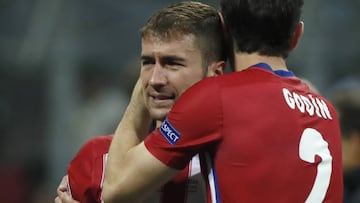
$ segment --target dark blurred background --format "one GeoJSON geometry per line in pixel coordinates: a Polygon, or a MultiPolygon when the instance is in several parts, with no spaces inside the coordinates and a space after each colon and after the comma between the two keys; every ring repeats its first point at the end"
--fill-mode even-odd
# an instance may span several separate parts
{"type": "MultiPolygon", "coordinates": [[[[140,38],[138,30],[154,11],[176,1],[172,0],[138,0],[130,1],[108,0],[0,0],[0,177],[0,202],[20,203],[25,202],[41,203],[53,202],[57,185],[66,171],[66,166],[82,144],[92,136],[112,133],[121,117],[139,70],[140,38]]],[[[305,25],[305,33],[299,46],[289,58],[289,68],[299,76],[308,80],[316,86],[319,91],[325,94],[331,85],[342,78],[352,75],[360,75],[360,0],[317,0],[304,2],[303,18],[305,25]]],[[[202,1],[218,8],[218,0],[202,1]]]]}

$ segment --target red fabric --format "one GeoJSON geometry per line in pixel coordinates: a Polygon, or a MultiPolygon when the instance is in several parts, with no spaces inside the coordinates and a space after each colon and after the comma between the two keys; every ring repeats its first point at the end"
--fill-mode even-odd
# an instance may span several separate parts
{"type": "Polygon", "coordinates": [[[172,132],[179,138],[175,144],[169,142],[166,134],[156,130],[145,140],[145,145],[150,152],[161,161],[171,167],[179,169],[184,168],[192,156],[196,153],[208,152],[212,159],[208,168],[212,169],[215,187],[209,190],[215,195],[211,196],[223,202],[294,202],[305,202],[312,190],[316,194],[321,194],[321,190],[325,188],[323,202],[332,203],[342,202],[341,143],[339,125],[335,110],[327,100],[313,92],[303,83],[295,77],[281,77],[268,70],[252,67],[243,71],[201,81],[184,93],[169,113],[167,126],[173,126],[172,132]],[[313,150],[314,163],[300,156],[300,152],[305,154],[313,150]],[[330,176],[326,175],[327,169],[331,170],[330,176]],[[315,180],[318,175],[320,180],[315,185],[315,180]],[[320,190],[312,187],[320,184],[320,190]],[[330,181],[327,188],[326,184],[326,178],[330,181]]]}
{"type": "Polygon", "coordinates": [[[68,167],[68,171],[69,183],[71,191],[72,197],[77,200],[83,203],[96,203],[101,202],[101,194],[102,180],[104,169],[104,155],[108,153],[108,150],[113,136],[97,136],[88,141],[80,150],[75,157],[70,163],[68,167]]]}
{"type": "MultiPolygon", "coordinates": [[[[106,161],[103,157],[107,154],[113,135],[109,136],[97,136],[85,143],[68,166],[68,176],[71,194],[74,199],[79,201],[82,203],[101,203],[101,192],[106,161]]],[[[204,199],[203,196],[204,194],[196,190],[200,187],[198,182],[194,183],[190,186],[188,181],[189,173],[189,167],[187,167],[179,173],[174,179],[163,186],[159,191],[159,192],[150,197],[148,202],[154,203],[158,202],[162,202],[166,203],[170,202],[175,203],[183,203],[188,202],[188,187],[192,187],[192,193],[190,198],[204,199]]]]}

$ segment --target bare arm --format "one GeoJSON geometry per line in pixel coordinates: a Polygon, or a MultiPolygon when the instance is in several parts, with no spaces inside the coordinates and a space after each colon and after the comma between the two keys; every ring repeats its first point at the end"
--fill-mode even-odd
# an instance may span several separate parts
{"type": "Polygon", "coordinates": [[[121,121],[115,133],[115,135],[110,146],[102,194],[105,203],[116,202],[138,202],[157,189],[174,175],[179,171],[177,171],[168,167],[156,159],[146,148],[143,143],[139,144],[147,134],[148,126],[150,119],[143,102],[142,88],[140,82],[138,81],[133,91],[132,97],[121,121]]]}

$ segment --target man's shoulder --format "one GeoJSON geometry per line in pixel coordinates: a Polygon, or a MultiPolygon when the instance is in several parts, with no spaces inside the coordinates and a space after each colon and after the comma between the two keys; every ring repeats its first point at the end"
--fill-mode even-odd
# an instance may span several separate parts
{"type": "Polygon", "coordinates": [[[69,178],[73,179],[74,176],[83,176],[93,174],[92,170],[96,168],[102,168],[104,156],[107,154],[113,137],[112,135],[107,135],[105,136],[96,136],[90,139],[83,145],[75,156],[71,161],[68,167],[69,178]]]}
{"type": "Polygon", "coordinates": [[[106,162],[106,158],[110,145],[113,135],[107,135],[105,136],[96,136],[90,139],[84,144],[76,155],[70,163],[67,171],[69,178],[69,182],[71,193],[75,199],[86,202],[92,201],[100,202],[101,185],[106,162]]]}
{"type": "Polygon", "coordinates": [[[112,139],[113,139],[113,135],[108,135],[104,136],[96,136],[88,140],[80,149],[74,158],[72,162],[76,161],[76,160],[80,159],[84,162],[84,159],[94,159],[97,157],[101,157],[108,152],[112,139]]]}

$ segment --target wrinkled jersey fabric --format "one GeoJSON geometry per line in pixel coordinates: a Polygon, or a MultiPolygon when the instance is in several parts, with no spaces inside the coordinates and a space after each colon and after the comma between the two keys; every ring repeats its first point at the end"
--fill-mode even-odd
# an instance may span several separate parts
{"type": "MultiPolygon", "coordinates": [[[[74,199],[79,201],[82,203],[98,203],[102,202],[101,193],[105,172],[107,156],[111,141],[113,137],[111,134],[107,136],[96,136],[85,143],[68,166],[68,176],[69,184],[68,191],[74,199]]],[[[200,165],[198,156],[194,156],[192,161],[171,181],[167,183],[154,194],[148,198],[145,202],[152,203],[166,203],[170,202],[179,203],[192,203],[205,202],[206,197],[205,184],[200,172],[200,165]]]]}
{"type": "Polygon", "coordinates": [[[223,202],[227,203],[240,202],[253,203],[264,202],[291,203],[317,202],[338,203],[342,201],[342,183],[341,144],[339,124],[335,109],[326,99],[311,90],[290,72],[286,71],[274,71],[266,64],[259,64],[241,71],[202,80],[186,91],[178,100],[159,129],[154,131],[145,140],[145,146],[156,158],[168,166],[177,169],[183,169],[191,159],[194,154],[200,153],[202,166],[207,168],[203,171],[208,178],[207,183],[207,194],[208,202],[223,202]]]}

